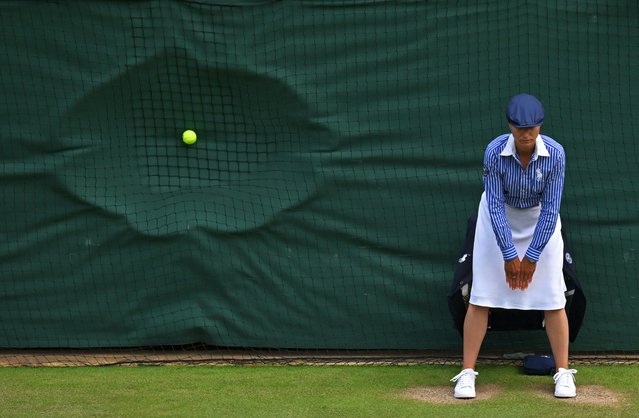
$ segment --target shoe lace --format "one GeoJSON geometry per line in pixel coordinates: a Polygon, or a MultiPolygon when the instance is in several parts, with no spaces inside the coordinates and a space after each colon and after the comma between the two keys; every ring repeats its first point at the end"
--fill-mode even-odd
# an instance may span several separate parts
{"type": "Polygon", "coordinates": [[[464,369],[457,375],[451,379],[451,382],[457,382],[459,379],[462,386],[472,383],[471,378],[471,376],[477,376],[478,374],[479,373],[471,369],[464,369]]]}
{"type": "Polygon", "coordinates": [[[573,369],[564,369],[562,370],[557,372],[553,377],[554,382],[556,383],[561,380],[560,384],[564,384],[567,383],[566,380],[572,379],[573,383],[576,380],[574,376],[577,372],[577,370],[573,369]]]}

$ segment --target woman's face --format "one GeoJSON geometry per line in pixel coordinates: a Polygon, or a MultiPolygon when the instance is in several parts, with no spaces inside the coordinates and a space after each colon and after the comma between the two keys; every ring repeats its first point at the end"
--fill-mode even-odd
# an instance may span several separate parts
{"type": "Polygon", "coordinates": [[[519,128],[512,126],[514,125],[508,124],[515,140],[515,145],[518,152],[531,153],[531,155],[534,150],[537,136],[539,135],[541,127],[537,126],[524,128],[519,128]]]}

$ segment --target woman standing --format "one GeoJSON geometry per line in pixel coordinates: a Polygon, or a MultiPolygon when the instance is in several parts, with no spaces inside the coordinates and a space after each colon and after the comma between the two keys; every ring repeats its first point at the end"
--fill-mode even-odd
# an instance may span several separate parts
{"type": "Polygon", "coordinates": [[[550,137],[539,134],[544,118],[543,106],[533,95],[521,94],[511,98],[507,107],[506,115],[511,133],[498,136],[488,146],[485,153],[483,172],[485,190],[481,198],[475,235],[473,262],[473,283],[469,305],[464,324],[463,370],[451,380],[457,382],[454,394],[455,398],[475,398],[475,365],[487,328],[489,308],[544,310],[546,330],[558,370],[554,377],[556,397],[576,397],[574,376],[576,370],[568,368],[568,323],[565,311],[565,285],[562,273],[563,245],[559,212],[563,189],[565,169],[565,155],[562,146],[550,137]]]}

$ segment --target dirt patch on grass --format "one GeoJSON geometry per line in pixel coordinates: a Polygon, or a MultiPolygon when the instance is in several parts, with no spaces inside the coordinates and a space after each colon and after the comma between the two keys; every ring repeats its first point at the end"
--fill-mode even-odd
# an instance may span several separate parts
{"type": "Polygon", "coordinates": [[[476,398],[470,399],[456,399],[453,395],[454,387],[450,386],[439,386],[417,387],[409,388],[402,391],[400,396],[406,399],[416,400],[429,403],[435,403],[442,404],[466,402],[471,402],[491,399],[501,393],[502,389],[497,385],[488,384],[488,385],[477,386],[476,391],[476,398]]]}
{"type": "Polygon", "coordinates": [[[550,385],[546,386],[535,388],[535,393],[546,398],[552,398],[561,401],[581,404],[600,405],[616,405],[623,401],[623,395],[599,385],[577,385],[577,396],[574,398],[554,398],[554,388],[550,385]]]}
{"type": "MultiPolygon", "coordinates": [[[[443,404],[449,404],[487,400],[495,397],[504,391],[500,386],[491,384],[485,385],[481,384],[476,387],[477,396],[473,399],[458,399],[454,398],[453,393],[454,388],[451,386],[434,386],[414,387],[406,389],[400,392],[400,397],[407,399],[420,401],[428,403],[443,404]]],[[[561,402],[568,402],[577,404],[600,405],[605,405],[612,406],[620,404],[624,401],[623,395],[619,393],[599,385],[577,385],[577,397],[573,398],[555,398],[553,393],[554,387],[550,385],[539,386],[534,388],[533,393],[548,399],[552,399],[561,402]]]]}

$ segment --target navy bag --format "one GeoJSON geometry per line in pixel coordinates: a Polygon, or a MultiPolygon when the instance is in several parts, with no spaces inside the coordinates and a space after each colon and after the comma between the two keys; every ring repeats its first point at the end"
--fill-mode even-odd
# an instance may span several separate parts
{"type": "Polygon", "coordinates": [[[544,355],[528,355],[524,357],[523,364],[524,372],[529,375],[553,375],[556,371],[556,367],[555,362],[553,357],[544,355]]]}

